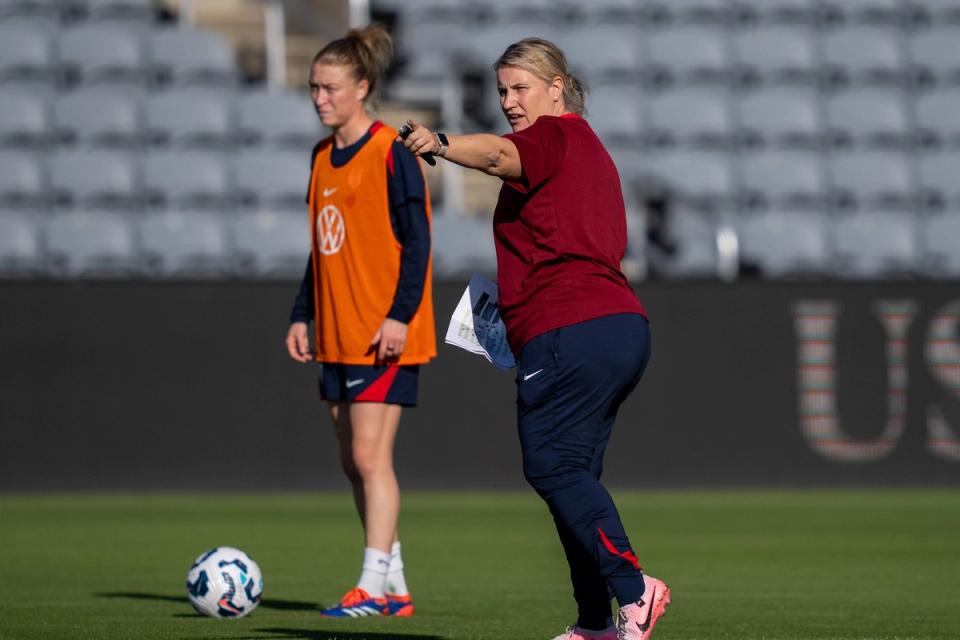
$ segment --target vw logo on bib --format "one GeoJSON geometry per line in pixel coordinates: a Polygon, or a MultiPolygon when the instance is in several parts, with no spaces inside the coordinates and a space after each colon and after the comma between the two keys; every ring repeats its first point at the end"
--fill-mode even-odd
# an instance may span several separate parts
{"type": "Polygon", "coordinates": [[[345,226],[342,214],[335,206],[328,204],[322,208],[317,217],[317,238],[319,251],[324,255],[334,255],[341,249],[345,236],[345,226]]]}

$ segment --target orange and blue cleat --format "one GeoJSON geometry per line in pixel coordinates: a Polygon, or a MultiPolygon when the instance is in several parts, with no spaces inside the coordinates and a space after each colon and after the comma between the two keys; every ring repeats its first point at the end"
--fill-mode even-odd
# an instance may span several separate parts
{"type": "Polygon", "coordinates": [[[408,617],[414,615],[414,607],[411,595],[398,595],[386,594],[387,604],[387,610],[384,615],[402,617],[408,617]]]}
{"type": "Polygon", "coordinates": [[[375,598],[363,589],[356,587],[347,592],[338,604],[321,611],[321,615],[328,617],[349,618],[387,615],[388,604],[386,598],[375,598]]]}

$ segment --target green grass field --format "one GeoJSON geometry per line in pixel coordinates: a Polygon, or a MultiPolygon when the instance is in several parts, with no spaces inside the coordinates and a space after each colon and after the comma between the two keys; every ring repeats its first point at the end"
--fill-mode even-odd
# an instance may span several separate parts
{"type": "MultiPolygon", "coordinates": [[[[44,496],[0,495],[0,639],[130,639],[493,640],[539,640],[551,638],[576,618],[565,567],[546,509],[531,492],[410,494],[405,497],[401,528],[408,579],[416,599],[417,615],[409,619],[330,621],[317,616],[317,605],[334,601],[356,580],[363,545],[350,498],[345,494],[227,495],[78,495],[44,496]],[[250,617],[237,621],[206,619],[195,614],[185,599],[184,578],[195,555],[216,544],[244,548],[261,565],[265,580],[265,600],[250,617]]],[[[649,572],[670,582],[674,603],[657,629],[655,639],[827,639],[960,638],[960,490],[773,492],[615,492],[635,549],[649,572]]]]}

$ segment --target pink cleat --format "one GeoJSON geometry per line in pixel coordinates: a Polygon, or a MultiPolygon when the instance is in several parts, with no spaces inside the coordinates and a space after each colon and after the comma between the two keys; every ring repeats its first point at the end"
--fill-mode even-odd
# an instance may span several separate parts
{"type": "Polygon", "coordinates": [[[581,628],[577,626],[571,626],[562,634],[552,640],[617,640],[617,632],[615,627],[610,627],[601,631],[593,631],[581,628]]]}
{"type": "Polygon", "coordinates": [[[671,600],[669,587],[661,580],[644,575],[645,589],[643,596],[637,603],[621,606],[618,613],[616,627],[618,640],[648,640],[659,618],[663,616],[671,600]]]}

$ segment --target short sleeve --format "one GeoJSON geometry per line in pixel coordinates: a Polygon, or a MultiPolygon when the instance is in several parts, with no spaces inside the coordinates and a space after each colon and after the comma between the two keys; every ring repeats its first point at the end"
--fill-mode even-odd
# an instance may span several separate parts
{"type": "Polygon", "coordinates": [[[536,189],[556,174],[563,161],[566,150],[566,139],[559,118],[545,116],[538,119],[534,124],[520,132],[507,134],[504,137],[512,141],[518,150],[522,169],[521,181],[508,181],[504,183],[519,191],[524,192],[536,189]]]}

